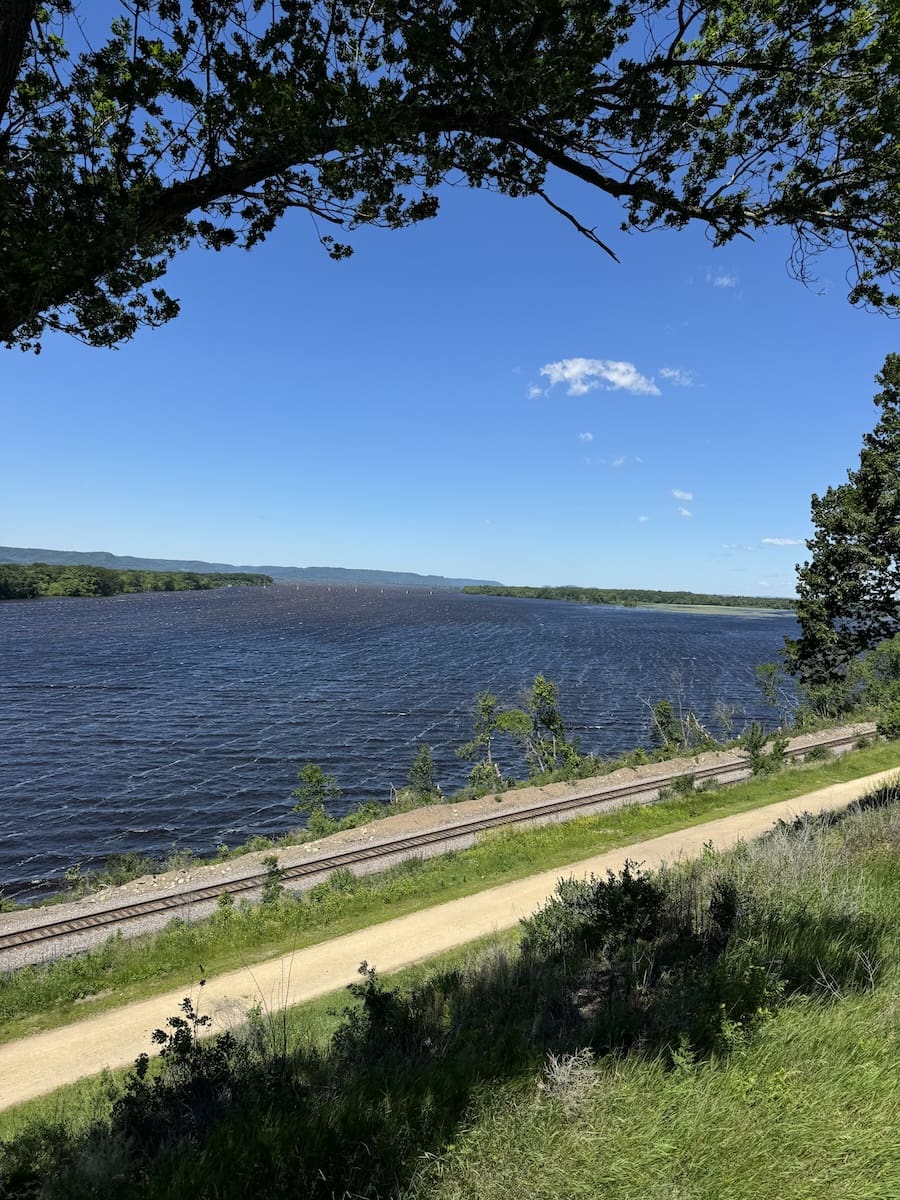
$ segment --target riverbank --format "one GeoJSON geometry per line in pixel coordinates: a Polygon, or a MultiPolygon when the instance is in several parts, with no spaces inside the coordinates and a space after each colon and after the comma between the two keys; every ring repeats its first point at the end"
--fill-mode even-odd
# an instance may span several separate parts
{"type": "MultiPolygon", "coordinates": [[[[659,748],[651,754],[637,748],[611,762],[585,755],[575,775],[569,770],[538,776],[536,781],[506,779],[503,791],[472,794],[472,786],[446,799],[438,793],[417,793],[410,787],[395,793],[390,803],[367,802],[339,819],[330,819],[322,808],[316,833],[310,825],[273,836],[255,835],[237,847],[220,846],[215,858],[196,856],[190,851],[175,850],[165,861],[134,855],[114,855],[101,870],[82,874],[79,866],[66,873],[66,889],[29,907],[66,904],[137,881],[177,876],[227,861],[252,861],[247,856],[258,853],[264,863],[272,851],[279,852],[301,845],[317,844],[346,833],[353,843],[353,831],[373,827],[397,831],[394,836],[421,833],[448,822],[444,814],[460,811],[458,806],[472,803],[472,808],[463,810],[465,820],[483,815],[477,801],[488,798],[500,803],[502,797],[521,796],[526,807],[557,798],[556,787],[560,796],[577,796],[598,788],[613,789],[636,778],[653,777],[654,766],[660,776],[680,776],[721,763],[745,761],[739,740],[722,747],[689,755],[659,748]],[[433,822],[415,818],[405,826],[402,817],[430,809],[437,814],[433,822]],[[396,820],[395,826],[384,823],[396,820]]],[[[872,721],[858,721],[852,725],[827,727],[785,740],[785,751],[799,761],[834,736],[852,735],[854,740],[875,737],[876,727],[872,721]]],[[[0,911],[16,909],[12,903],[3,904],[0,895],[0,911]]],[[[338,839],[331,843],[339,853],[343,848],[338,839]]]]}
{"type": "MultiPolygon", "coordinates": [[[[176,896],[195,888],[220,888],[264,871],[275,850],[279,868],[288,868],[337,854],[368,850],[377,845],[427,832],[445,831],[446,841],[366,864],[363,860],[354,869],[359,874],[378,872],[410,857],[429,858],[474,845],[476,834],[453,835],[454,828],[486,816],[517,816],[535,811],[535,824],[569,820],[565,814],[542,817],[536,810],[548,802],[565,798],[591,798],[578,815],[604,812],[637,802],[651,803],[667,785],[711,768],[728,768],[729,783],[751,776],[746,754],[737,747],[620,768],[602,775],[535,786],[519,787],[467,800],[452,800],[413,808],[316,839],[282,842],[216,861],[190,860],[170,871],[146,875],[52,906],[52,920],[59,921],[151,899],[176,896]],[[607,794],[624,786],[645,783],[647,793],[624,800],[608,799],[607,794]]],[[[877,734],[872,722],[857,723],[793,737],[787,742],[786,757],[800,760],[833,737],[846,737],[849,750],[854,742],[872,740],[877,734]]],[[[153,932],[175,918],[190,922],[206,919],[215,909],[215,902],[189,902],[166,913],[135,922],[128,930],[128,936],[153,932]]],[[[50,919],[46,906],[37,906],[0,913],[0,934],[33,928],[50,919]]],[[[40,959],[45,951],[30,947],[14,951],[0,951],[0,969],[12,969],[40,959]]],[[[94,933],[73,937],[65,952],[88,949],[107,935],[94,933]]],[[[311,875],[296,885],[298,890],[310,890],[330,873],[325,867],[321,874],[311,875]]]]}

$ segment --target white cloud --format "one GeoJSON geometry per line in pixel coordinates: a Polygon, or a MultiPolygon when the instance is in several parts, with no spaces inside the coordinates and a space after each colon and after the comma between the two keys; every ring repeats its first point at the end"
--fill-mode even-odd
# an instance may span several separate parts
{"type": "Polygon", "coordinates": [[[598,460],[602,464],[616,468],[624,466],[630,462],[635,463],[643,463],[643,459],[636,456],[632,456],[625,454],[620,454],[610,459],[602,458],[598,460]]]}
{"type": "Polygon", "coordinates": [[[803,539],[783,537],[766,537],[761,539],[762,544],[778,546],[791,546],[804,544],[803,539]]]}
{"type": "Polygon", "coordinates": [[[694,498],[693,493],[675,488],[677,489],[672,489],[672,495],[674,499],[685,501],[692,501],[694,498]]]}
{"type": "Polygon", "coordinates": [[[653,380],[642,375],[631,362],[576,357],[545,364],[540,370],[540,374],[549,380],[548,390],[559,383],[567,384],[567,394],[575,396],[584,395],[599,388],[605,390],[625,390],[634,394],[649,395],[660,395],[659,389],[653,380]]]}
{"type": "Polygon", "coordinates": [[[640,515],[637,519],[639,523],[645,523],[649,521],[649,517],[645,515],[640,515]]]}
{"type": "Polygon", "coordinates": [[[673,367],[661,367],[659,373],[661,377],[678,387],[689,387],[693,386],[694,380],[694,376],[693,372],[679,368],[673,367]]]}
{"type": "Polygon", "coordinates": [[[738,283],[738,279],[737,275],[725,271],[709,272],[706,277],[708,283],[717,288],[732,288],[736,287],[738,283]]]}
{"type": "Polygon", "coordinates": [[[678,506],[677,509],[678,515],[684,518],[690,518],[692,515],[691,511],[686,508],[682,506],[678,506]]]}
{"type": "Polygon", "coordinates": [[[544,395],[543,389],[536,385],[533,384],[528,387],[528,398],[533,399],[544,395]]]}
{"type": "Polygon", "coordinates": [[[593,441],[594,437],[593,433],[586,431],[578,434],[579,440],[584,443],[589,443],[593,441]]]}

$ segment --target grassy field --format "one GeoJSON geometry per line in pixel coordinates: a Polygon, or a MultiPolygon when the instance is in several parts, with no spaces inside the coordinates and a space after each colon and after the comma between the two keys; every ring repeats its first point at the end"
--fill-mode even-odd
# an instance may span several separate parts
{"type": "Polygon", "coordinates": [[[82,1095],[82,1110],[34,1109],[3,1121],[0,1176],[10,1196],[243,1200],[263,1179],[267,1198],[357,1196],[421,1200],[602,1198],[606,1200],[879,1200],[900,1194],[900,941],[900,795],[896,787],[847,812],[803,820],[726,854],[710,854],[649,877],[632,870],[617,878],[562,884],[555,899],[521,925],[519,937],[465,951],[407,974],[401,987],[364,976],[342,1015],[324,1001],[287,1015],[284,1030],[258,1021],[237,1042],[168,1045],[160,1073],[82,1095]]]}
{"type": "Polygon", "coordinates": [[[831,1005],[820,998],[799,1000],[776,1016],[760,1038],[726,1058],[671,1063],[631,1058],[611,1064],[569,1059],[516,1087],[505,1087],[481,1105],[471,1127],[417,1186],[417,1195],[435,1200],[503,1200],[512,1195],[538,1200],[596,1196],[618,1200],[785,1200],[881,1200],[900,1194],[900,1041],[896,1021],[896,987],[884,986],[876,994],[850,997],[831,1005]]]}
{"type": "Polygon", "coordinates": [[[202,968],[209,976],[323,941],[427,907],[634,842],[798,795],[834,783],[900,765],[900,746],[896,743],[880,743],[838,759],[725,788],[680,796],[651,806],[629,806],[610,813],[532,829],[512,829],[489,834],[470,849],[424,860],[416,858],[386,871],[358,878],[344,870],[299,897],[285,896],[273,904],[223,906],[211,919],[191,924],[176,920],[157,934],[131,939],[114,936],[97,950],[0,976],[0,1042],[63,1024],[197,980],[202,968]]]}

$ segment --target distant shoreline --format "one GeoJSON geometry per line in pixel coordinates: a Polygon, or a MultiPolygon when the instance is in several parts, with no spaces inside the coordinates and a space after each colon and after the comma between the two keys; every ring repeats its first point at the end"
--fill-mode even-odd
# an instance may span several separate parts
{"type": "Polygon", "coordinates": [[[26,565],[41,563],[53,566],[90,566],[122,571],[139,571],[177,573],[267,575],[277,582],[392,587],[442,588],[455,591],[468,585],[502,586],[495,580],[457,578],[401,571],[331,567],[300,567],[269,565],[245,566],[197,560],[163,559],[115,555],[105,551],[64,551],[48,549],[0,546],[0,565],[26,565]]]}
{"type": "Polygon", "coordinates": [[[532,599],[592,605],[712,614],[727,612],[746,615],[788,614],[795,610],[797,601],[787,597],[760,597],[737,595],[695,593],[684,591],[668,591],[661,589],[615,589],[583,588],[571,586],[551,587],[516,587],[480,585],[463,587],[463,593],[470,595],[488,595],[519,599],[532,599]]]}
{"type": "Polygon", "coordinates": [[[0,564],[0,601],[65,597],[96,598],[153,592],[199,591],[227,587],[245,587],[270,586],[274,581],[264,574],[201,574],[194,572],[125,571],[92,566],[69,566],[34,563],[28,565],[0,564]]]}

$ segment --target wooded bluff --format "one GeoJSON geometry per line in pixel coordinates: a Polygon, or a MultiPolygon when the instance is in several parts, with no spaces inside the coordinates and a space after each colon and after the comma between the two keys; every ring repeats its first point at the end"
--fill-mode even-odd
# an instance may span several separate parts
{"type": "Polygon", "coordinates": [[[28,565],[14,565],[0,564],[0,600],[31,598],[45,596],[109,596],[117,594],[156,591],[206,590],[224,586],[264,586],[274,581],[268,575],[243,573],[236,574],[115,570],[90,565],[68,566],[35,563],[28,565]]]}

